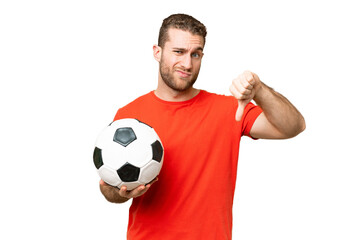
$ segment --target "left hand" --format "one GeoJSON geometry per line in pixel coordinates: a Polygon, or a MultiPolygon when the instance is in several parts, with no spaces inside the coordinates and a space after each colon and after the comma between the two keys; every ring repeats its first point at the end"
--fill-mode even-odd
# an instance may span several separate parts
{"type": "Polygon", "coordinates": [[[242,117],[245,107],[255,96],[257,91],[259,88],[261,83],[259,78],[256,74],[249,71],[246,71],[240,75],[232,81],[232,85],[230,87],[230,91],[233,96],[237,99],[238,99],[238,108],[235,117],[236,121],[240,121],[242,117]]]}

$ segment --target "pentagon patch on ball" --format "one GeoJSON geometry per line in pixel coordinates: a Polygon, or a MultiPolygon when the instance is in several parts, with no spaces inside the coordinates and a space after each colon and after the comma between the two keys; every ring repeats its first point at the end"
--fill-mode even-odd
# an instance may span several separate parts
{"type": "Polygon", "coordinates": [[[132,128],[126,127],[124,128],[118,128],[115,133],[114,136],[113,141],[114,141],[120,144],[125,147],[135,140],[136,140],[136,136],[132,128]]]}
{"type": "Polygon", "coordinates": [[[164,152],[164,148],[158,135],[152,127],[135,119],[131,119],[127,118],[118,120],[113,122],[102,131],[97,138],[93,155],[93,161],[98,173],[103,181],[111,185],[119,188],[124,185],[130,191],[138,186],[146,184],[152,181],[159,173],[163,164],[164,152]]]}

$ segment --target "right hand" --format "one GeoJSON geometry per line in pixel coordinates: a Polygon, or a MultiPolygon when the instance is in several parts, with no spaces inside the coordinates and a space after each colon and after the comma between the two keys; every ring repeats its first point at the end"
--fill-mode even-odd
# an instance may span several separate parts
{"type": "Polygon", "coordinates": [[[125,200],[123,201],[129,200],[129,199],[138,197],[146,193],[151,186],[154,182],[158,181],[158,177],[151,182],[145,185],[141,185],[134,189],[130,191],[127,190],[126,186],[122,186],[119,191],[118,187],[114,187],[106,183],[102,180],[100,180],[100,185],[104,188],[105,188],[109,191],[116,191],[119,196],[125,200]]]}

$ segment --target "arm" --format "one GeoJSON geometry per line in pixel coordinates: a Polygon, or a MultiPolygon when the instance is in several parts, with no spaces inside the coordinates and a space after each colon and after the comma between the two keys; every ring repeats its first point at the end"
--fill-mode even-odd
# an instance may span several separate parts
{"type": "Polygon", "coordinates": [[[236,115],[236,120],[240,120],[242,116],[243,110],[245,107],[252,99],[262,108],[263,112],[256,120],[250,132],[251,136],[255,138],[276,139],[282,139],[294,137],[300,133],[305,129],[305,120],[299,111],[283,96],[261,82],[259,78],[256,74],[247,71],[234,80],[230,88],[230,90],[234,97],[238,99],[239,105],[236,115]]]}
{"type": "Polygon", "coordinates": [[[126,186],[121,187],[121,189],[119,189],[110,185],[109,185],[102,180],[100,180],[100,190],[101,192],[108,201],[114,203],[123,203],[127,201],[132,198],[138,197],[142,195],[151,187],[152,183],[158,180],[157,178],[152,182],[150,183],[145,186],[141,185],[134,189],[130,191],[127,191],[126,186]]]}

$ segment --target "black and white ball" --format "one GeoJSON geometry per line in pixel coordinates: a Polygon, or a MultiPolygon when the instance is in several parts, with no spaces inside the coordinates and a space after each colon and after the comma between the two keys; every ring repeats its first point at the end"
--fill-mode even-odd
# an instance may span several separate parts
{"type": "Polygon", "coordinates": [[[147,184],[156,178],[160,171],[163,163],[164,151],[162,144],[159,137],[153,128],[146,124],[135,119],[126,118],[118,120],[113,122],[100,133],[96,141],[93,159],[96,168],[102,180],[110,185],[115,186],[119,188],[125,185],[129,191],[137,187],[137,186],[147,184]]]}

